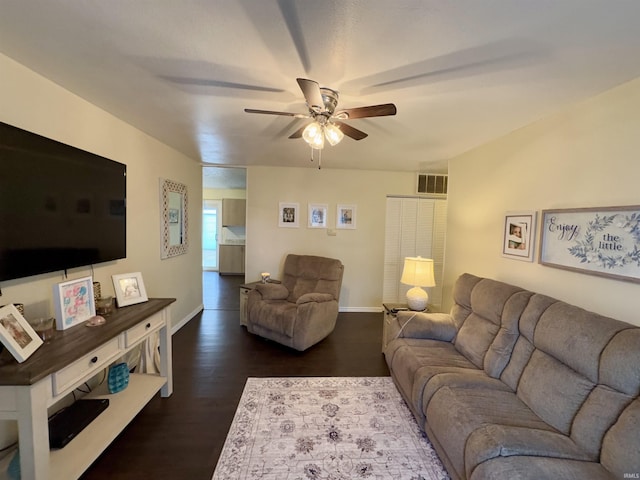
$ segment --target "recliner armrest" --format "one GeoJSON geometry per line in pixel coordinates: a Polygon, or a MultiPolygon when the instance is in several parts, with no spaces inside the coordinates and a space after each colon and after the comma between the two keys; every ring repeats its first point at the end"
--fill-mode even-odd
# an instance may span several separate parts
{"type": "Polygon", "coordinates": [[[430,313],[406,311],[400,311],[397,315],[397,319],[400,329],[397,337],[411,338],[430,339],[446,341],[451,341],[458,332],[452,318],[449,314],[441,313],[430,313]]]}
{"type": "Polygon", "coordinates": [[[256,285],[255,290],[261,294],[263,300],[282,300],[287,299],[289,295],[289,291],[283,284],[269,283],[256,285]]]}
{"type": "Polygon", "coordinates": [[[324,293],[317,293],[311,292],[313,293],[309,293],[301,295],[296,302],[297,306],[298,305],[311,302],[315,302],[317,303],[330,301],[335,300],[332,294],[324,293]]]}

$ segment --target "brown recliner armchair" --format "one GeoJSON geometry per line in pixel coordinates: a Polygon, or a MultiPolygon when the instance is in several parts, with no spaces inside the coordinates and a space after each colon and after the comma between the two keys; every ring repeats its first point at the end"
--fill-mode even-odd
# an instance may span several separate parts
{"type": "Polygon", "coordinates": [[[285,260],[282,284],[271,283],[259,284],[248,294],[247,327],[249,332],[277,342],[300,351],[303,351],[327,337],[334,329],[338,313],[338,304],[344,268],[339,260],[317,256],[289,254],[285,260]]]}

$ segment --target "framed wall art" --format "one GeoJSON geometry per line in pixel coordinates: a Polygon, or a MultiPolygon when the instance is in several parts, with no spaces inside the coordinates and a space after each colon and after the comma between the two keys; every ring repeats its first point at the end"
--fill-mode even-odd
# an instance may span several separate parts
{"type": "Polygon", "coordinates": [[[165,259],[186,253],[188,248],[188,197],[186,185],[178,182],[160,178],[160,185],[161,247],[161,259],[165,259]]]}
{"type": "Polygon", "coordinates": [[[525,261],[533,262],[536,220],[536,212],[510,212],[505,215],[504,224],[502,251],[502,255],[507,258],[525,261]]]}
{"type": "Polygon", "coordinates": [[[279,202],[279,218],[278,225],[279,227],[298,228],[299,226],[299,204],[295,203],[279,202]]]}
{"type": "Polygon", "coordinates": [[[44,342],[12,303],[0,308],[0,340],[19,363],[24,362],[44,342]]]}
{"type": "Polygon", "coordinates": [[[328,206],[325,204],[308,204],[308,228],[327,228],[327,214],[328,206]]]}
{"type": "Polygon", "coordinates": [[[116,296],[118,307],[122,307],[145,302],[149,300],[148,299],[142,276],[140,272],[134,272],[136,273],[131,273],[112,275],[112,279],[116,296]]]}
{"type": "Polygon", "coordinates": [[[57,330],[63,330],[75,326],[88,320],[96,315],[92,276],[88,276],[74,280],[59,283],[53,286],[53,292],[57,330]]]}
{"type": "Polygon", "coordinates": [[[542,265],[632,282],[640,283],[640,205],[632,206],[546,210],[542,212],[540,253],[538,262],[542,265]]]}
{"type": "Polygon", "coordinates": [[[341,229],[356,229],[356,205],[337,204],[336,221],[336,228],[341,229]]]}

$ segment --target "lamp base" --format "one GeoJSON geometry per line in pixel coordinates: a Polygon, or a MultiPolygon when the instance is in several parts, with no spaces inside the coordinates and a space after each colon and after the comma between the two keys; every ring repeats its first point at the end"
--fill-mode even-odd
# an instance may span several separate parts
{"type": "Polygon", "coordinates": [[[420,287],[416,286],[407,291],[406,298],[407,296],[407,303],[409,308],[414,311],[423,311],[427,308],[428,300],[428,296],[427,292],[420,287]]]}

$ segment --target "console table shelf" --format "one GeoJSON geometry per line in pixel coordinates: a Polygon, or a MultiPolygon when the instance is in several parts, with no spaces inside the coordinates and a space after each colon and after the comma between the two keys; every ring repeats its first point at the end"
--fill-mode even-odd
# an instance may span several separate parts
{"type": "Polygon", "coordinates": [[[25,480],[59,479],[64,480],[78,478],[150,400],[159,390],[164,398],[172,394],[170,305],[176,299],[152,299],[144,303],[116,309],[104,325],[90,328],[82,324],[63,331],[58,331],[26,361],[21,364],[3,354],[0,360],[0,419],[16,420],[18,425],[21,466],[21,478],[25,480]],[[143,342],[155,333],[159,333],[160,363],[160,374],[132,374],[127,389],[115,394],[108,394],[106,382],[86,397],[109,398],[109,407],[63,449],[49,451],[48,428],[48,409],[70,394],[77,387],[106,368],[117,359],[143,342]]]}

